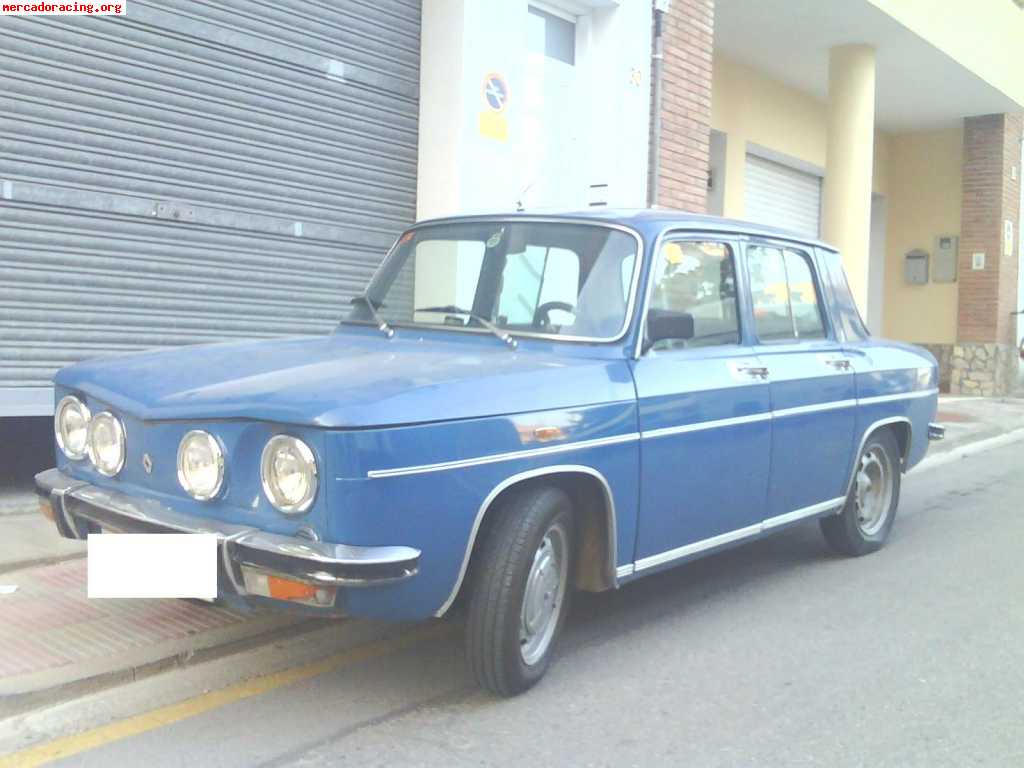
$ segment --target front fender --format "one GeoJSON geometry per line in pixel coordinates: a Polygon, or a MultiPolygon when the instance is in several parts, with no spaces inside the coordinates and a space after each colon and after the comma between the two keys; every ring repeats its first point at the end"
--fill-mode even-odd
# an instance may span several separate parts
{"type": "Polygon", "coordinates": [[[339,470],[331,483],[327,539],[355,543],[385,542],[418,548],[421,552],[419,574],[408,582],[349,593],[345,608],[349,614],[395,619],[412,619],[444,614],[460,588],[481,523],[498,493],[516,481],[537,478],[549,473],[575,471],[598,478],[610,496],[612,540],[610,570],[632,558],[636,530],[639,465],[639,448],[634,400],[592,407],[385,429],[333,432],[328,437],[328,447],[339,470]]]}

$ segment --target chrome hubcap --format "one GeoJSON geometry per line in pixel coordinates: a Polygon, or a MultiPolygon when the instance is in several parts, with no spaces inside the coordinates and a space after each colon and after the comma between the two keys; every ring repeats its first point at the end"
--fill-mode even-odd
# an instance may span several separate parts
{"type": "Polygon", "coordinates": [[[554,636],[566,588],[568,560],[567,553],[567,535],[561,524],[556,523],[547,530],[536,551],[526,582],[521,614],[520,633],[520,650],[524,663],[531,666],[543,658],[554,636]]]}
{"type": "Polygon", "coordinates": [[[856,477],[855,500],[858,525],[863,534],[870,536],[878,532],[885,524],[891,504],[893,487],[893,477],[891,463],[885,451],[874,445],[863,453],[856,477]]]}

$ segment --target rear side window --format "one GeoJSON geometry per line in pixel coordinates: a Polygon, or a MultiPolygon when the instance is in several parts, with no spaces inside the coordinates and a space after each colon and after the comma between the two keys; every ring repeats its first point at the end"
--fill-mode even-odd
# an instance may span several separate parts
{"type": "Polygon", "coordinates": [[[763,342],[778,342],[821,339],[825,337],[820,297],[810,261],[806,255],[799,251],[767,246],[750,246],[747,252],[747,261],[750,277],[755,329],[758,339],[763,342]]]}
{"type": "Polygon", "coordinates": [[[847,340],[852,341],[865,340],[870,336],[851,293],[842,264],[840,253],[818,249],[820,261],[824,266],[834,299],[836,322],[843,331],[847,340]]]}

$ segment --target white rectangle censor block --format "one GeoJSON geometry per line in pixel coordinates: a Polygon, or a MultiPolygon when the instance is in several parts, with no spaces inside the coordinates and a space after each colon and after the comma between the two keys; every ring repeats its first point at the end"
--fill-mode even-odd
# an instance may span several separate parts
{"type": "Polygon", "coordinates": [[[213,599],[217,593],[217,538],[211,534],[89,534],[87,548],[88,598],[188,598],[213,599]]]}

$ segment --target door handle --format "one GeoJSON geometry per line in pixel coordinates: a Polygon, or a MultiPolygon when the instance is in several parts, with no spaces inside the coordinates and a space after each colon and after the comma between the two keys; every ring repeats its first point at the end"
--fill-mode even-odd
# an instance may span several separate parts
{"type": "Polygon", "coordinates": [[[762,380],[768,379],[770,373],[768,368],[763,366],[738,366],[736,371],[744,373],[753,378],[758,378],[762,380]]]}
{"type": "Polygon", "coordinates": [[[840,371],[850,371],[852,367],[849,359],[845,358],[831,358],[824,360],[826,364],[840,371]]]}

